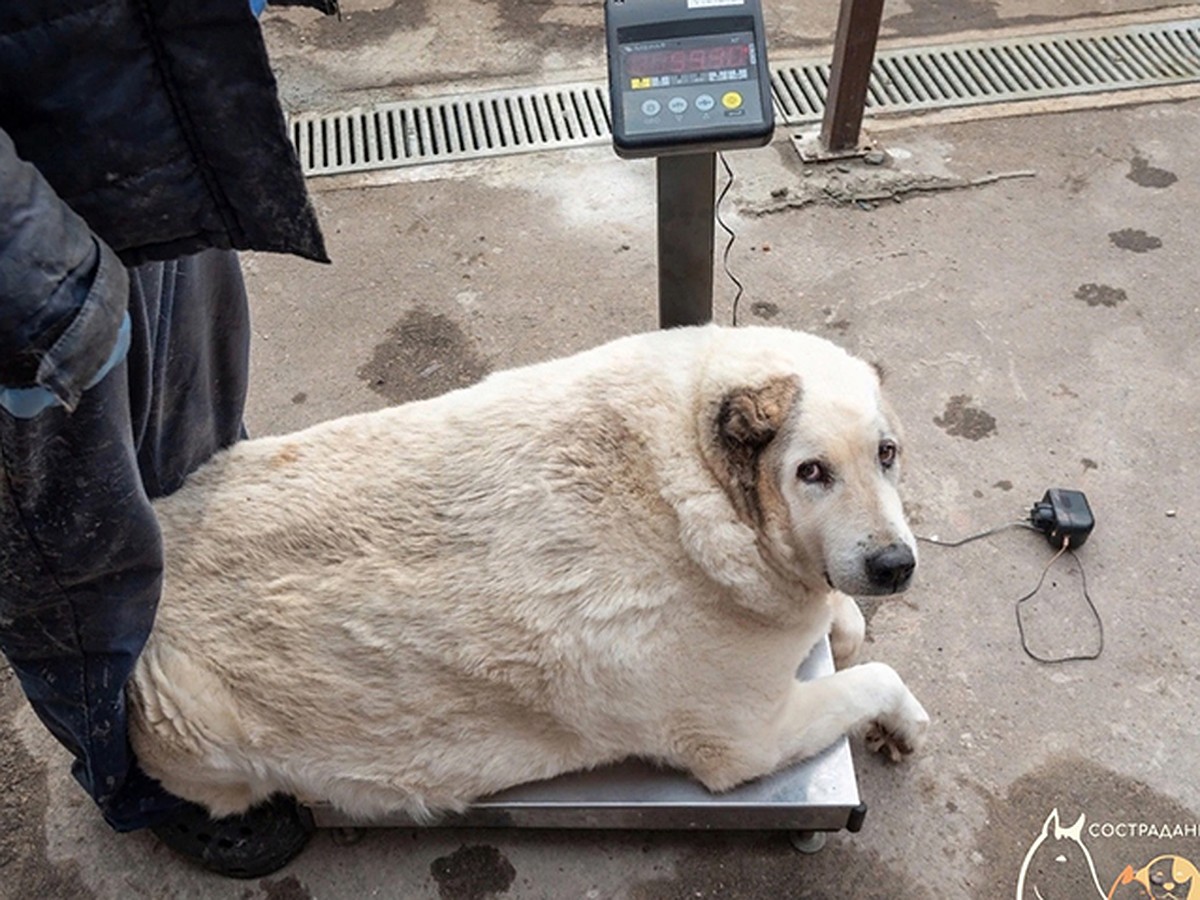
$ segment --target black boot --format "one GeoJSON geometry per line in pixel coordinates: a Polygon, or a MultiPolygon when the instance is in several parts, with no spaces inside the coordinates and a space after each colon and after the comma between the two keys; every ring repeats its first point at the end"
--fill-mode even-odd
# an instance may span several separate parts
{"type": "Polygon", "coordinates": [[[203,807],[188,803],[172,818],[150,829],[168,847],[185,858],[213,872],[235,878],[253,879],[268,875],[283,867],[303,850],[315,829],[310,815],[290,797],[277,795],[243,814],[213,819],[203,807]]]}

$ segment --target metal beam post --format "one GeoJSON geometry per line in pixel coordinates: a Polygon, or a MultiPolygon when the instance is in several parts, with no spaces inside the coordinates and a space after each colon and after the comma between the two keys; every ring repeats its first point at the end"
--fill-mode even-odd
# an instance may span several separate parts
{"type": "Polygon", "coordinates": [[[830,76],[830,88],[825,107],[820,138],[822,148],[829,153],[839,153],[857,149],[869,82],[883,10],[883,0],[842,0],[840,9],[830,76]]]}
{"type": "Polygon", "coordinates": [[[712,321],[715,179],[715,154],[710,152],[684,155],[661,156],[656,159],[657,178],[659,301],[659,323],[662,328],[703,324],[712,321]]]}

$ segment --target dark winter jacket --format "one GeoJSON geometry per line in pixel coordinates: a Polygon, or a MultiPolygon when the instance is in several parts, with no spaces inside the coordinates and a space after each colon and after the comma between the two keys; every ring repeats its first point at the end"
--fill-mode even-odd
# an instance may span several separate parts
{"type": "Polygon", "coordinates": [[[285,126],[259,26],[244,0],[40,0],[33,2],[0,2],[0,386],[43,385],[70,408],[112,351],[127,299],[124,265],[177,257],[212,247],[287,252],[326,261],[322,239],[285,126]]]}

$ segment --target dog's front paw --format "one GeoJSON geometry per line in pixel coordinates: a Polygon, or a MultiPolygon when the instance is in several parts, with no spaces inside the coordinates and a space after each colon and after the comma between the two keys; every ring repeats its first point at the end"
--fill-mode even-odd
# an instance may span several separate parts
{"type": "Polygon", "coordinates": [[[916,698],[905,688],[904,695],[897,709],[886,716],[882,716],[870,725],[864,738],[868,749],[886,756],[893,762],[900,762],[903,757],[920,749],[924,744],[930,721],[928,714],[916,698]]]}
{"type": "Polygon", "coordinates": [[[855,600],[840,591],[834,591],[828,596],[832,614],[829,636],[835,667],[840,670],[848,667],[857,660],[865,638],[865,620],[855,600]]]}

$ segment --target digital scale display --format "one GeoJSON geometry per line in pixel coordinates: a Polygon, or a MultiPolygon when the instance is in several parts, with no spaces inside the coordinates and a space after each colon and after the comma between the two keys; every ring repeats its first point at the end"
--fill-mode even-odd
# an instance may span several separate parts
{"type": "Polygon", "coordinates": [[[746,69],[753,61],[753,44],[747,41],[736,43],[688,49],[662,49],[631,51],[624,55],[625,74],[632,79],[670,74],[677,75],[736,69],[746,69]]]}
{"type": "Polygon", "coordinates": [[[766,65],[759,0],[605,0],[614,147],[624,157],[652,156],[764,145],[769,141],[774,125],[769,75],[766,65]]]}

